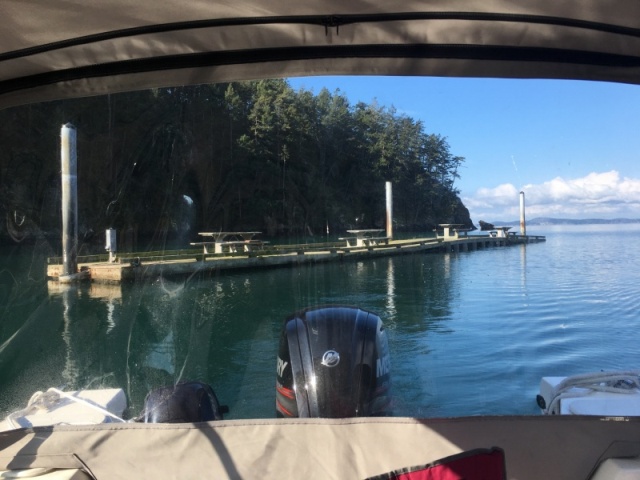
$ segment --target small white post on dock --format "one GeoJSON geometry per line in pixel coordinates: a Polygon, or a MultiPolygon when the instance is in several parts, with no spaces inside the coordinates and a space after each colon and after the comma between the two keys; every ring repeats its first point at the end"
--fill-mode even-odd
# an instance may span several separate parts
{"type": "Polygon", "coordinates": [[[116,230],[111,228],[106,230],[105,241],[105,249],[109,254],[109,262],[114,264],[117,250],[116,235],[116,230]]]}
{"type": "Polygon", "coordinates": [[[64,124],[61,129],[61,168],[62,190],[62,250],[63,264],[62,275],[67,276],[77,274],[78,229],[77,194],[77,167],[76,130],[74,126],[70,124],[64,124]]]}
{"type": "Polygon", "coordinates": [[[520,191],[520,231],[521,235],[525,236],[526,234],[525,210],[525,195],[524,191],[520,191]]]}
{"type": "Polygon", "coordinates": [[[392,212],[393,207],[392,200],[392,183],[387,181],[385,184],[386,196],[386,235],[390,241],[393,237],[392,212]]]}

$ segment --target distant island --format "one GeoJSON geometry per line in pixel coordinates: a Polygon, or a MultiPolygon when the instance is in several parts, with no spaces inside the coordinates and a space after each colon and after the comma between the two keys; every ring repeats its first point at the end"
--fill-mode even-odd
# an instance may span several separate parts
{"type": "MultiPolygon", "coordinates": [[[[527,219],[525,224],[539,226],[550,225],[577,225],[600,224],[635,224],[640,223],[640,219],[617,218],[613,219],[566,219],[543,217],[538,217],[531,219],[527,219]]],[[[517,221],[491,222],[495,225],[506,226],[519,225],[519,220],[515,220],[517,221]]]]}

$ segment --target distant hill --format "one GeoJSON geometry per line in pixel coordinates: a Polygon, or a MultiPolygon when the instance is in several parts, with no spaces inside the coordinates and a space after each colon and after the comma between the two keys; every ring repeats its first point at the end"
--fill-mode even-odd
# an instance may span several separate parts
{"type": "MultiPolygon", "coordinates": [[[[544,217],[539,217],[526,220],[527,225],[576,225],[599,224],[633,224],[640,223],[640,219],[617,218],[615,219],[564,219],[544,217]]],[[[514,221],[492,222],[495,225],[502,225],[506,226],[515,225],[519,225],[519,220],[514,221]]]]}

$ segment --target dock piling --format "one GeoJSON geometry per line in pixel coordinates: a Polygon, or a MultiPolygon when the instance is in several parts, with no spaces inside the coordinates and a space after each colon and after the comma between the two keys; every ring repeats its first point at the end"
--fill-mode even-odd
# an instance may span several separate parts
{"type": "Polygon", "coordinates": [[[66,276],[75,275],[77,272],[78,232],[77,189],[77,156],[76,141],[77,137],[75,127],[69,123],[62,126],[61,131],[61,168],[62,190],[62,250],[63,266],[62,273],[66,276]]]}
{"type": "Polygon", "coordinates": [[[385,184],[386,200],[386,235],[390,241],[393,237],[393,228],[392,221],[393,223],[392,212],[392,183],[387,181],[385,184]]]}
{"type": "Polygon", "coordinates": [[[526,232],[525,211],[525,196],[524,191],[520,191],[520,233],[522,236],[526,236],[526,232]]]}
{"type": "Polygon", "coordinates": [[[116,230],[112,228],[106,229],[105,238],[105,249],[109,254],[109,263],[114,263],[116,258],[117,247],[116,236],[116,230]]]}

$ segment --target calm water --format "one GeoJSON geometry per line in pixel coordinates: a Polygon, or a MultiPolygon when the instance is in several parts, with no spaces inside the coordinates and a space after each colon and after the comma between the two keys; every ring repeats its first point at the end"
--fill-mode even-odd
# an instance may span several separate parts
{"type": "Polygon", "coordinates": [[[547,235],[547,243],[455,254],[420,254],[372,260],[226,274],[200,274],[180,281],[157,278],[141,285],[60,287],[44,281],[42,258],[49,253],[46,246],[5,248],[0,276],[0,415],[25,403],[34,391],[62,385],[70,388],[120,386],[128,393],[132,413],[139,413],[147,390],[183,379],[198,379],[212,384],[222,402],[231,406],[229,418],[274,417],[274,386],[278,337],[284,317],[302,307],[329,303],[354,304],[378,313],[388,327],[396,416],[451,416],[485,414],[536,414],[535,396],[541,376],[640,367],[640,289],[639,226],[530,227],[528,233],[547,235]]]}

